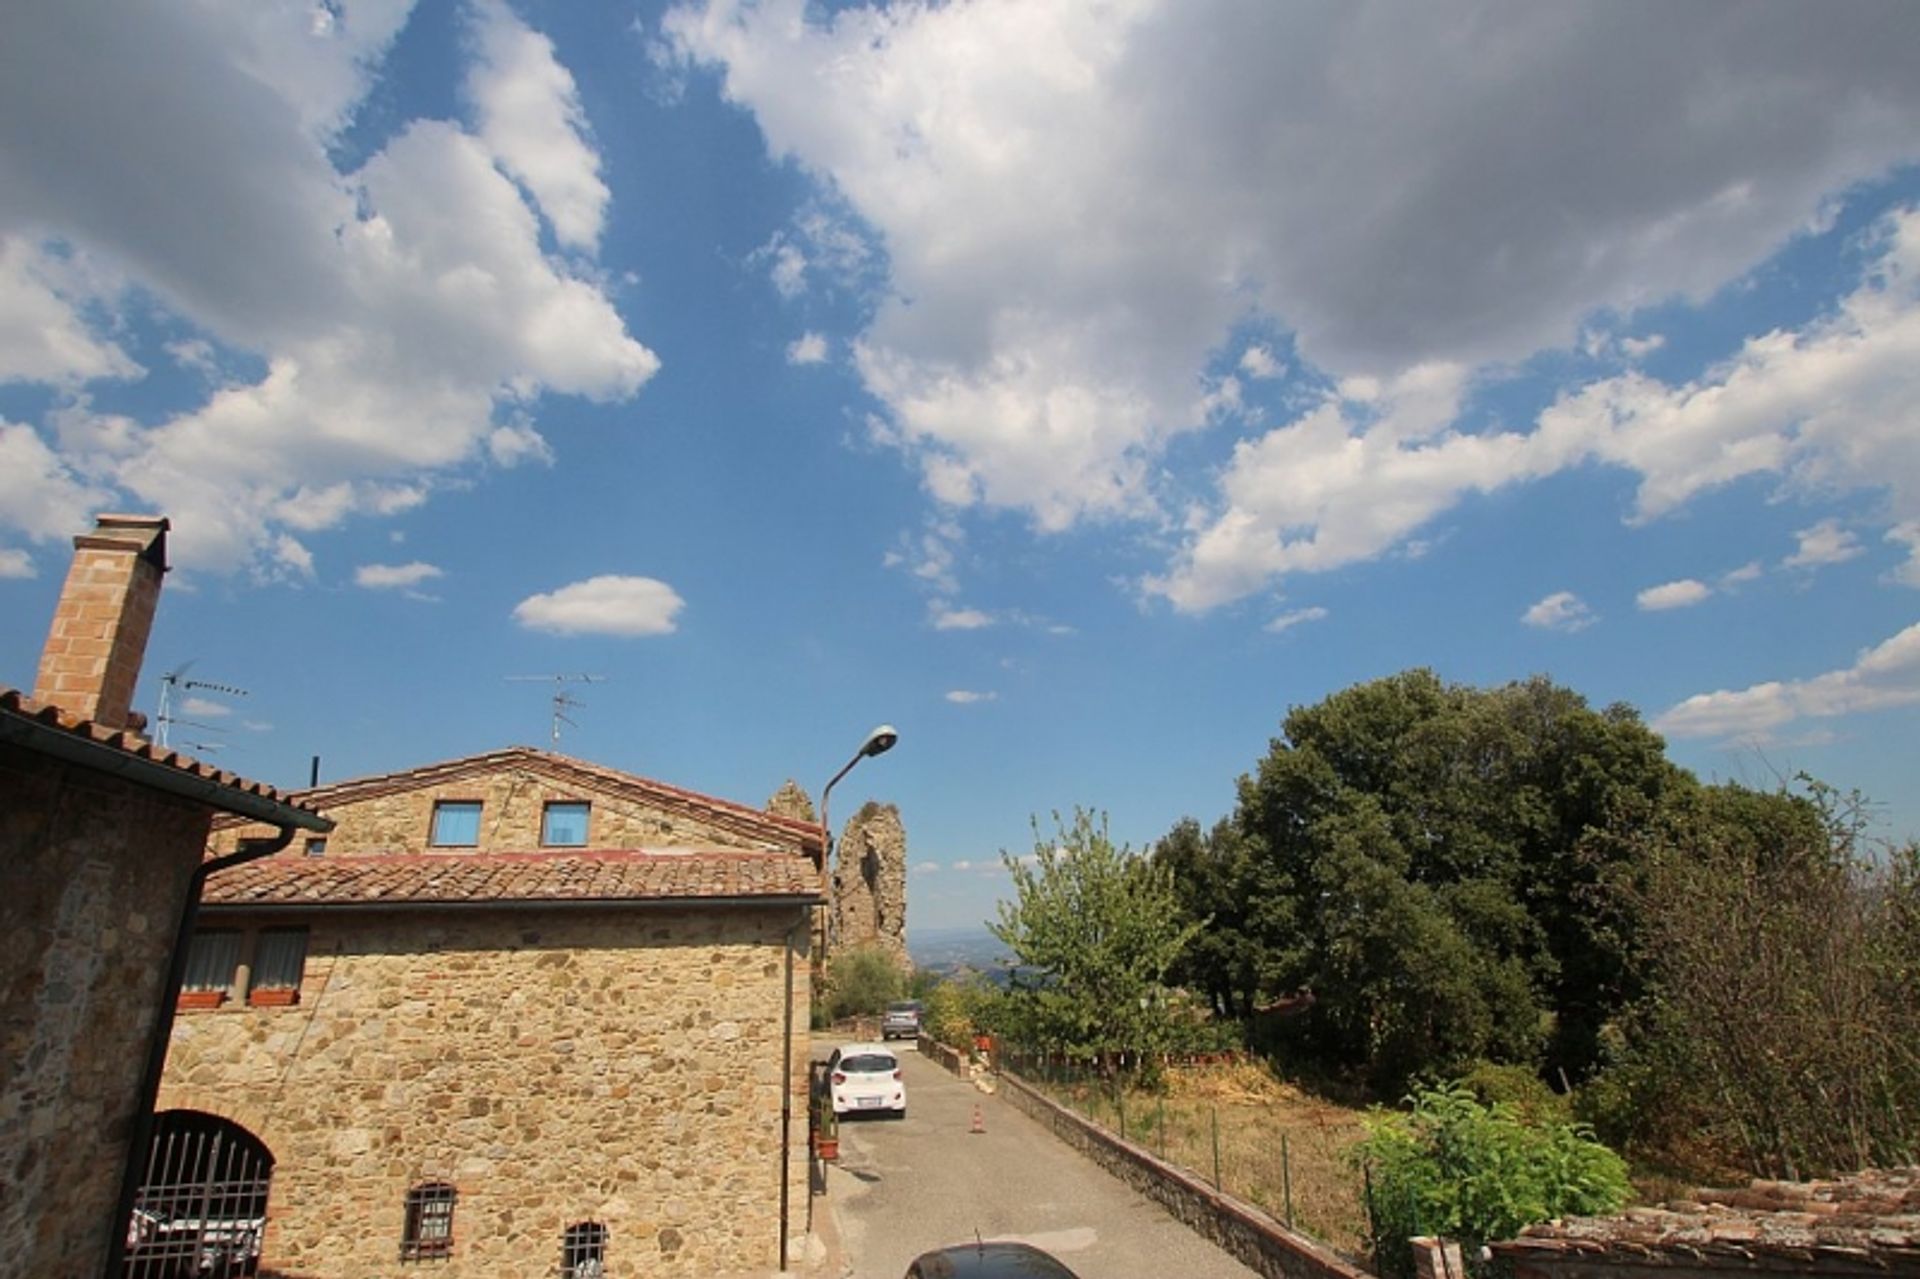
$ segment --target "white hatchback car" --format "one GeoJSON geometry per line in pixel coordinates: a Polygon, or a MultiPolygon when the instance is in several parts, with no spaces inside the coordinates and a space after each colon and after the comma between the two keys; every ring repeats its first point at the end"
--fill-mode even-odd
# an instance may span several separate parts
{"type": "Polygon", "coordinates": [[[906,1093],[900,1064],[893,1050],[884,1044],[852,1043],[836,1048],[829,1057],[827,1065],[828,1086],[833,1110],[836,1115],[863,1112],[889,1112],[902,1119],[906,1114],[906,1093]]]}

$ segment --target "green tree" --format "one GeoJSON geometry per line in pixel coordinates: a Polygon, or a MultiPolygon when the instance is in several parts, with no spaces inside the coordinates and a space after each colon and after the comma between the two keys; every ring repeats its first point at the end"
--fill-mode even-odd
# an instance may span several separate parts
{"type": "Polygon", "coordinates": [[[832,1019],[837,1020],[855,1016],[877,1015],[883,1011],[888,1001],[899,998],[906,981],[893,960],[878,947],[855,947],[837,954],[829,962],[826,979],[828,989],[827,1008],[832,1019]]]}
{"type": "MultiPolygon", "coordinates": [[[[1168,865],[1181,867],[1183,898],[1243,902],[1234,921],[1246,948],[1237,977],[1272,995],[1308,988],[1316,997],[1295,1046],[1327,1069],[1362,1073],[1382,1091],[1396,1091],[1416,1076],[1454,1075],[1478,1058],[1559,1069],[1582,1078],[1598,1059],[1600,1029],[1637,990],[1630,962],[1632,923],[1603,890],[1635,849],[1600,837],[1625,812],[1654,812],[1687,776],[1664,759],[1662,742],[1624,705],[1596,711],[1575,693],[1539,678],[1490,690],[1446,684],[1429,671],[1417,670],[1353,687],[1289,713],[1267,756],[1242,780],[1230,830],[1205,841],[1211,861],[1192,855],[1193,830],[1169,836],[1168,865]]],[[[1215,971],[1235,972],[1230,961],[1216,960],[1215,971]]]]}
{"type": "Polygon", "coordinates": [[[1030,861],[1001,853],[1015,886],[1015,901],[1000,903],[998,920],[988,926],[1017,960],[1015,986],[1003,1010],[1015,1034],[1037,1046],[1115,1062],[1122,1054],[1137,1057],[1163,1050],[1172,1034],[1164,984],[1168,971],[1203,923],[1183,918],[1166,868],[1111,841],[1105,818],[1077,808],[1070,823],[1055,815],[1056,834],[1045,838],[1034,821],[1035,847],[1030,861]]]}
{"type": "Polygon", "coordinates": [[[1619,1023],[1616,1061],[1582,1103],[1616,1140],[1630,1140],[1646,1156],[1685,1171],[1701,1171],[1702,1150],[1764,1177],[1822,1176],[1866,1166],[1910,1163],[1920,1151],[1920,917],[1920,850],[1864,847],[1859,803],[1814,783],[1803,794],[1759,792],[1736,786],[1699,787],[1652,826],[1634,832],[1645,854],[1635,876],[1620,888],[1637,920],[1648,992],[1619,1023]]]}

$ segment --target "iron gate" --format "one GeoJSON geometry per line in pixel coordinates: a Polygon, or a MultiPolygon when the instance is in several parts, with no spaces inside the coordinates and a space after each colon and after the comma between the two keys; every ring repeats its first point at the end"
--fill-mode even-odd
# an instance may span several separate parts
{"type": "Polygon", "coordinates": [[[246,1129],[222,1118],[196,1111],[176,1110],[157,1114],[128,1232],[124,1279],[221,1279],[254,1274],[258,1265],[274,1159],[265,1145],[246,1129]]]}

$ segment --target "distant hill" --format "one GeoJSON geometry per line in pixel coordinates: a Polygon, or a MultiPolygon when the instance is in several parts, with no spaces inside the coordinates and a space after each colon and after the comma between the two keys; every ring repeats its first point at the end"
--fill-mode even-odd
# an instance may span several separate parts
{"type": "Polygon", "coordinates": [[[934,972],[949,973],[964,970],[975,970],[991,975],[1002,970],[1009,955],[1006,947],[982,925],[947,928],[913,928],[909,930],[908,945],[910,955],[917,967],[934,972]]]}

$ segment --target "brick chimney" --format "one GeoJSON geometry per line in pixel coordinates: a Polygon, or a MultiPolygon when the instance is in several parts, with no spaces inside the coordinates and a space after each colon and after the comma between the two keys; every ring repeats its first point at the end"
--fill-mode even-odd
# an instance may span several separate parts
{"type": "Polygon", "coordinates": [[[104,514],[97,517],[94,531],[74,537],[75,555],[59,599],[41,659],[33,698],[112,729],[128,728],[130,708],[165,573],[168,519],[158,516],[104,514]]]}

